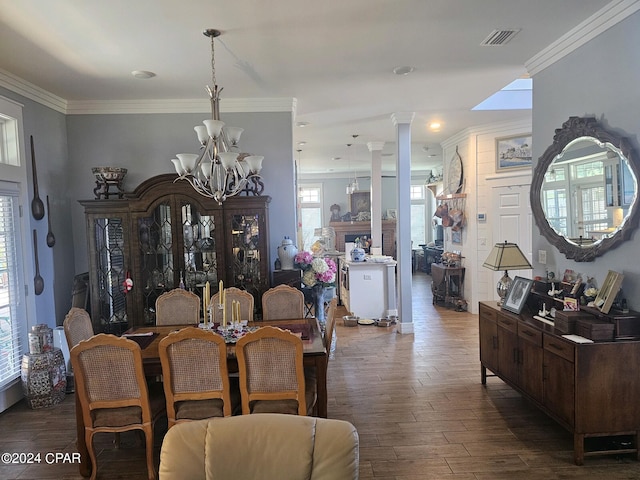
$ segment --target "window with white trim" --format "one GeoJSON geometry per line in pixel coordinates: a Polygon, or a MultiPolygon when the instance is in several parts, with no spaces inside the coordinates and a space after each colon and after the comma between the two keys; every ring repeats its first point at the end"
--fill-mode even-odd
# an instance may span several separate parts
{"type": "Polygon", "coordinates": [[[0,236],[0,406],[8,407],[4,391],[19,382],[20,376],[22,354],[27,350],[27,313],[25,293],[25,276],[24,272],[26,243],[24,236],[27,230],[20,212],[20,206],[27,200],[25,190],[27,183],[26,167],[21,160],[22,130],[22,106],[4,97],[0,97],[0,180],[0,236]]]}
{"type": "Polygon", "coordinates": [[[426,202],[425,189],[423,184],[411,185],[410,189],[411,211],[411,232],[412,248],[418,248],[419,245],[426,243],[426,228],[427,224],[426,219],[426,202]]]}
{"type": "Polygon", "coordinates": [[[303,245],[298,245],[299,250],[309,250],[311,246],[320,236],[315,234],[322,226],[322,220],[323,216],[322,207],[322,186],[318,184],[306,184],[299,187],[298,192],[300,207],[300,219],[303,245]]]}

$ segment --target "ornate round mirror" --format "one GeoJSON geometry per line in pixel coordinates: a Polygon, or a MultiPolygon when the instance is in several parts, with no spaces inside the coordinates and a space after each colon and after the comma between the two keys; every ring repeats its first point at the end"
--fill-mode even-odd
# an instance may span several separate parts
{"type": "Polygon", "coordinates": [[[591,261],[628,239],[638,222],[638,187],[639,169],[634,153],[627,140],[605,129],[593,118],[570,117],[555,133],[553,143],[540,158],[534,172],[530,194],[533,215],[542,235],[568,258],[577,261],[591,261]]]}

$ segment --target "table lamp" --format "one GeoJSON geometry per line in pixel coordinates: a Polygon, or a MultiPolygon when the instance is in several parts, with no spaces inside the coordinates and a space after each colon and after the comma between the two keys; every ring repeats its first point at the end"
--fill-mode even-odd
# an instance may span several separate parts
{"type": "Polygon", "coordinates": [[[513,280],[508,275],[508,269],[532,269],[532,266],[519,248],[516,243],[509,243],[505,241],[504,243],[497,243],[493,248],[483,265],[485,267],[495,271],[504,270],[504,276],[497,282],[497,292],[500,299],[497,306],[502,306],[504,301],[513,280]]]}

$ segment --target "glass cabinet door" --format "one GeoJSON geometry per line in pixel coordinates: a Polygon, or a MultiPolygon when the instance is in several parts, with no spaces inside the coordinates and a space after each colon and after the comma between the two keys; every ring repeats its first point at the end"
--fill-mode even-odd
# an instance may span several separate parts
{"type": "Polygon", "coordinates": [[[155,324],[155,301],[159,295],[176,287],[175,276],[175,264],[173,248],[174,244],[173,239],[171,212],[171,206],[168,200],[159,204],[149,216],[137,218],[138,244],[137,252],[139,259],[139,269],[138,276],[139,286],[142,293],[143,321],[145,325],[155,324]]]}
{"type": "Polygon", "coordinates": [[[186,289],[195,293],[201,295],[206,282],[209,281],[212,286],[217,285],[218,279],[218,270],[220,263],[217,255],[216,234],[216,221],[213,215],[204,214],[198,210],[197,206],[189,202],[182,202],[180,215],[182,231],[182,263],[180,275],[186,289]]]}
{"type": "Polygon", "coordinates": [[[263,289],[262,283],[266,281],[266,277],[261,259],[264,254],[264,219],[260,213],[234,213],[228,215],[229,230],[227,232],[227,237],[230,241],[231,258],[229,258],[229,282],[234,286],[248,291],[253,294],[255,298],[260,298],[260,294],[263,289]]]}
{"type": "Polygon", "coordinates": [[[91,267],[96,280],[91,293],[92,310],[95,333],[101,332],[119,334],[129,327],[126,292],[124,282],[127,277],[128,261],[125,249],[126,242],[125,235],[125,220],[121,217],[93,217],[90,227],[94,242],[90,254],[91,267]]]}

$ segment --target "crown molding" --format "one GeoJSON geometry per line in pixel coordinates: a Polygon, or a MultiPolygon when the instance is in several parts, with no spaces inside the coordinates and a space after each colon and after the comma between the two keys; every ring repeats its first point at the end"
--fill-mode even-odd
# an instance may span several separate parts
{"type": "MultiPolygon", "coordinates": [[[[92,114],[135,114],[180,113],[211,113],[211,108],[209,99],[177,99],[127,100],[94,100],[84,101],[66,100],[47,91],[5,70],[0,69],[0,86],[61,113],[69,115],[92,114]]],[[[290,97],[274,98],[224,98],[220,100],[220,113],[289,112],[295,114],[297,106],[297,99],[290,97]]]]}
{"type": "Polygon", "coordinates": [[[524,64],[530,75],[535,75],[580,47],[603,32],[631,15],[640,9],[640,0],[616,0],[607,5],[537,54],[524,64]]]}
{"type": "Polygon", "coordinates": [[[51,93],[5,70],[0,69],[0,86],[34,101],[61,113],[66,113],[67,109],[67,102],[66,100],[51,93]]]}
{"type": "MultiPolygon", "coordinates": [[[[110,100],[88,101],[69,101],[66,113],[70,115],[91,114],[147,114],[170,113],[211,113],[211,106],[208,99],[154,99],[152,100],[110,100]]],[[[296,99],[290,97],[282,98],[224,98],[220,100],[220,113],[288,112],[295,112],[296,99]]]]}

